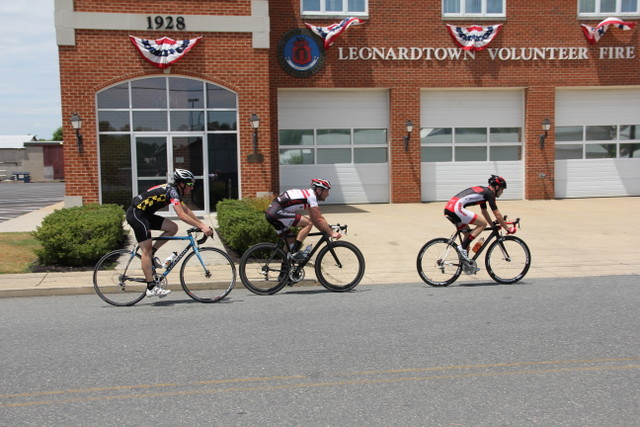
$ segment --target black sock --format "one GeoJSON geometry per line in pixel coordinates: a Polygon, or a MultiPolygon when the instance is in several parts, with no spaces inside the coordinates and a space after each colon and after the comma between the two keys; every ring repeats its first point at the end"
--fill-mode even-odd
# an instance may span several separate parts
{"type": "Polygon", "coordinates": [[[291,253],[295,253],[299,251],[302,244],[302,242],[296,240],[293,244],[291,249],[291,253]]]}
{"type": "Polygon", "coordinates": [[[153,289],[156,285],[155,281],[150,281],[152,282],[147,282],[147,289],[149,290],[153,289]]]}
{"type": "Polygon", "coordinates": [[[471,235],[470,235],[466,238],[465,238],[461,246],[464,250],[468,250],[470,244],[474,237],[471,235]]]}

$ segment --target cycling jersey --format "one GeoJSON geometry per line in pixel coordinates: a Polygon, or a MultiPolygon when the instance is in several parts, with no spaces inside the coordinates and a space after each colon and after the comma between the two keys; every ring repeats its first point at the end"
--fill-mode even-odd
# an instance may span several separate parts
{"type": "Polygon", "coordinates": [[[147,213],[153,214],[158,210],[170,204],[175,205],[181,204],[181,197],[176,186],[172,184],[162,184],[150,188],[141,194],[134,197],[132,201],[132,206],[147,213]]]}
{"type": "Polygon", "coordinates": [[[477,214],[466,209],[467,206],[480,205],[481,209],[486,209],[488,203],[492,210],[497,210],[496,197],[494,192],[488,187],[483,187],[479,186],[465,189],[449,200],[445,207],[444,212],[447,217],[457,226],[464,224],[471,224],[475,222],[477,214]]]}
{"type": "Polygon", "coordinates": [[[280,234],[286,233],[292,226],[296,226],[302,216],[296,211],[305,210],[318,206],[318,201],[315,192],[311,189],[293,189],[284,192],[275,198],[267,210],[265,216],[267,220],[277,231],[280,234]]]}

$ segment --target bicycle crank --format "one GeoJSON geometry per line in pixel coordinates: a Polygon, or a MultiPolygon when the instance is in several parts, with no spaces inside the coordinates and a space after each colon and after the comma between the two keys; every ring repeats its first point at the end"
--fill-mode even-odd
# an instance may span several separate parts
{"type": "Polygon", "coordinates": [[[156,274],[155,276],[154,274],[154,280],[155,282],[157,287],[162,289],[166,289],[168,284],[166,277],[161,275],[156,274]]]}
{"type": "Polygon", "coordinates": [[[295,268],[289,273],[289,278],[292,282],[297,283],[298,283],[304,279],[305,275],[305,270],[303,269],[295,268]]]}
{"type": "Polygon", "coordinates": [[[475,260],[471,260],[468,262],[464,261],[462,265],[464,273],[468,275],[474,275],[480,270],[477,266],[477,264],[475,260]]]}

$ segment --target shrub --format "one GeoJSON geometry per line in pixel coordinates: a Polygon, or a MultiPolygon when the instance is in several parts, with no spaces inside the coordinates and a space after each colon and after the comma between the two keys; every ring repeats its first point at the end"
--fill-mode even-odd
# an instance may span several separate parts
{"type": "Polygon", "coordinates": [[[250,199],[234,200],[226,199],[217,203],[217,213],[218,231],[227,246],[239,254],[241,254],[256,243],[268,241],[277,242],[277,236],[273,228],[266,220],[264,214],[271,200],[267,198],[261,198],[257,199],[250,199]]]}
{"type": "Polygon", "coordinates": [[[45,217],[41,225],[34,233],[35,238],[40,241],[42,247],[35,252],[40,257],[40,263],[46,265],[84,266],[93,264],[106,253],[117,248],[122,244],[124,237],[123,224],[124,212],[121,206],[110,204],[102,205],[94,204],[84,206],[60,209],[45,217]]]}

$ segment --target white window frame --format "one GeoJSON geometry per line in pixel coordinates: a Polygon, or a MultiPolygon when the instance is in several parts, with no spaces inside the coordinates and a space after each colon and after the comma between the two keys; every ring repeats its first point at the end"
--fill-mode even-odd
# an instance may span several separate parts
{"type": "Polygon", "coordinates": [[[506,0],[502,0],[502,13],[487,13],[487,0],[481,0],[481,13],[467,13],[465,9],[466,9],[466,0],[442,0],[441,6],[442,8],[442,14],[443,18],[464,18],[466,17],[479,18],[479,17],[488,19],[493,18],[497,18],[502,19],[506,17],[506,0]],[[445,1],[458,1],[460,13],[449,13],[445,12],[445,1]]]}
{"type": "Polygon", "coordinates": [[[636,10],[632,12],[622,12],[621,10],[622,2],[625,0],[615,0],[616,4],[616,8],[615,12],[601,12],[601,0],[595,0],[595,12],[580,12],[580,3],[587,0],[578,0],[577,6],[578,10],[578,18],[587,18],[600,17],[604,18],[612,16],[618,17],[629,16],[640,16],[640,0],[636,0],[636,10]]]}
{"type": "Polygon", "coordinates": [[[368,6],[369,0],[364,0],[365,11],[348,11],[348,0],[343,0],[343,11],[326,11],[326,0],[320,0],[320,11],[304,11],[303,4],[304,0],[300,0],[300,7],[301,15],[306,18],[313,17],[324,18],[332,16],[341,17],[353,16],[356,17],[368,17],[368,6]]]}

